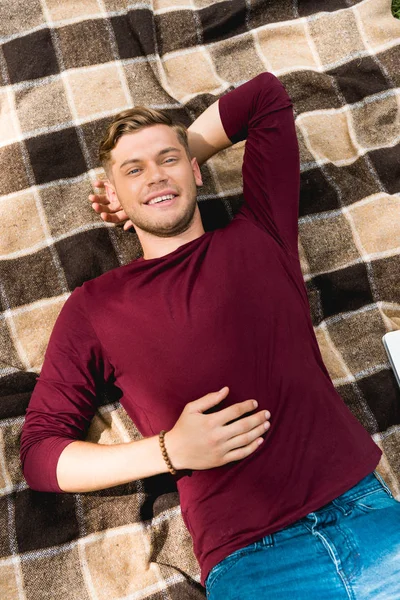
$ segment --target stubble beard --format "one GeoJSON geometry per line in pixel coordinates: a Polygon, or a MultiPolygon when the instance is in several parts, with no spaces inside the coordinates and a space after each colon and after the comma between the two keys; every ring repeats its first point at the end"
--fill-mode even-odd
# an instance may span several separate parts
{"type": "MultiPolygon", "coordinates": [[[[144,219],[136,214],[132,211],[126,211],[134,226],[149,234],[163,238],[170,238],[184,233],[190,226],[193,220],[197,206],[196,187],[191,196],[191,200],[180,213],[174,216],[162,215],[163,209],[160,210],[160,215],[157,215],[157,208],[148,208],[149,211],[154,210],[154,216],[152,219],[150,215],[148,219],[144,219]]],[[[171,207],[171,213],[174,213],[174,207],[171,207]]],[[[177,202],[182,202],[181,195],[177,202]]]]}

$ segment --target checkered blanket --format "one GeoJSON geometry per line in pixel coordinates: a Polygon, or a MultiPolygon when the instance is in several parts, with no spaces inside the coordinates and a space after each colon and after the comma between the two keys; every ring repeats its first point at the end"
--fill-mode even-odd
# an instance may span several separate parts
{"type": "MultiPolygon", "coordinates": [[[[136,235],[103,223],[88,204],[91,181],[101,174],[96,153],[100,134],[115,113],[137,103],[166,110],[189,125],[205,108],[230,89],[266,70],[280,77],[294,103],[301,154],[300,255],[315,331],[327,367],[339,394],[384,452],[379,469],[397,498],[400,490],[400,396],[381,341],[383,333],[400,328],[400,23],[391,14],[391,0],[146,0],[142,2],[123,0],[0,0],[0,85],[0,491],[0,597],[9,600],[91,600],[188,599],[205,598],[191,541],[181,518],[177,490],[168,474],[97,492],[82,494],[44,494],[28,489],[19,464],[19,437],[26,409],[55,319],[71,291],[84,281],[138,257],[141,251],[136,235]]],[[[217,154],[202,167],[204,185],[198,200],[206,229],[225,225],[242,202],[241,164],[244,142],[217,154]]],[[[128,441],[140,436],[111,390],[106,390],[87,439],[104,443],[128,441]]]]}

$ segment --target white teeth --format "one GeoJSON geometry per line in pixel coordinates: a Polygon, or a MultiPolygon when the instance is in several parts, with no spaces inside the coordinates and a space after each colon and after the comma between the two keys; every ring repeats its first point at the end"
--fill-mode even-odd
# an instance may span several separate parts
{"type": "Polygon", "coordinates": [[[162,201],[165,200],[173,199],[175,196],[172,194],[169,195],[161,196],[154,198],[147,203],[148,204],[154,204],[162,201]]]}

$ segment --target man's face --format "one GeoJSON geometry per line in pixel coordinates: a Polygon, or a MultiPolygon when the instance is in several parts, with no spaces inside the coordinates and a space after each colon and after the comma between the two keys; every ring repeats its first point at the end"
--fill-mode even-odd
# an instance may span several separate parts
{"type": "Polygon", "coordinates": [[[137,229],[142,230],[160,237],[170,237],[175,236],[187,230],[194,218],[201,218],[197,205],[197,185],[203,185],[198,164],[195,158],[190,161],[174,130],[166,125],[161,124],[148,127],[134,133],[123,135],[118,141],[111,154],[112,164],[107,194],[116,194],[121,205],[137,229]],[[174,199],[148,205],[148,200],[154,196],[163,196],[174,194],[174,199]]]}

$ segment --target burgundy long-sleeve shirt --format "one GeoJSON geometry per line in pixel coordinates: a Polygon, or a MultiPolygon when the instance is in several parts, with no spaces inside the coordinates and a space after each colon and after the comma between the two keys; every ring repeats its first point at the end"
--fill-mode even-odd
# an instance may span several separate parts
{"type": "Polygon", "coordinates": [[[225,134],[234,142],[246,139],[243,167],[244,204],[228,226],[204,234],[162,257],[146,260],[141,258],[83,284],[68,298],[54,327],[41,373],[30,402],[22,435],[21,456],[27,483],[36,490],[61,492],[56,476],[56,464],[63,449],[74,440],[83,439],[96,408],[96,389],[105,382],[112,382],[122,390],[121,403],[144,436],[151,436],[173,427],[186,403],[228,385],[231,392],[217,409],[254,397],[271,415],[271,426],[262,445],[246,459],[208,470],[178,473],[176,477],[184,520],[192,536],[203,584],[210,569],[228,554],[286,526],[328,503],[375,469],[382,452],[337,394],[324,365],[311,322],[308,300],[299,262],[297,241],[298,231],[299,159],[291,101],[281,83],[270,73],[263,73],[223,96],[218,103],[225,134]]]}

